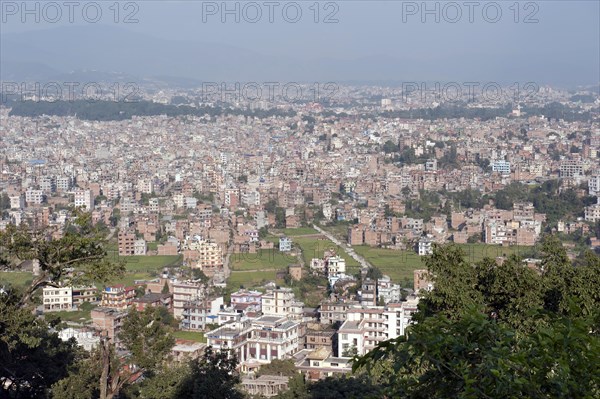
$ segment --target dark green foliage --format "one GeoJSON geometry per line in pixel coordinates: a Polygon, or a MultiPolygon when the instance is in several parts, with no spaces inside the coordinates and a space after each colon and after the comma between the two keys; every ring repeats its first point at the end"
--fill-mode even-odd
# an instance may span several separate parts
{"type": "Polygon", "coordinates": [[[13,398],[45,398],[50,386],[67,375],[69,365],[77,358],[77,352],[74,341],[63,342],[56,333],[50,331],[47,323],[33,314],[31,308],[21,306],[19,296],[9,289],[6,293],[0,293],[0,397],[13,398]]]}
{"type": "Polygon", "coordinates": [[[166,319],[165,312],[158,307],[153,307],[149,306],[140,313],[133,308],[123,322],[123,326],[119,337],[126,348],[131,352],[131,356],[134,363],[143,370],[150,371],[157,369],[161,364],[175,343],[175,341],[171,333],[171,329],[168,325],[170,320],[166,319]]]}
{"type": "Polygon", "coordinates": [[[290,377],[294,376],[298,373],[294,364],[293,360],[282,360],[276,359],[271,361],[271,363],[265,365],[260,367],[259,374],[262,375],[281,375],[290,377]]]}
{"type": "Polygon", "coordinates": [[[435,248],[433,255],[426,260],[428,269],[434,276],[435,288],[420,301],[415,325],[408,328],[407,336],[384,342],[375,350],[356,360],[354,370],[368,370],[372,380],[382,385],[387,397],[418,398],[559,398],[594,398],[600,396],[600,312],[600,258],[588,250],[575,268],[557,237],[546,236],[540,246],[541,272],[528,268],[516,257],[510,257],[501,265],[488,258],[473,265],[466,261],[464,251],[453,245],[435,248]],[[381,372],[382,367],[394,372],[381,372]]]}
{"type": "Polygon", "coordinates": [[[450,319],[439,313],[412,327],[408,336],[385,343],[359,360],[355,365],[355,369],[368,368],[381,362],[389,362],[394,372],[379,376],[379,381],[384,387],[384,394],[394,398],[597,398],[600,393],[600,377],[598,360],[600,356],[600,341],[596,335],[589,334],[593,323],[589,320],[572,320],[558,318],[538,329],[535,333],[519,336],[509,327],[490,318],[475,308],[470,308],[461,314],[458,320],[450,319]]]}
{"type": "Polygon", "coordinates": [[[209,346],[201,358],[191,361],[189,374],[184,378],[176,390],[176,395],[172,398],[201,399],[209,398],[216,399],[243,399],[244,395],[236,389],[236,385],[241,381],[239,376],[236,371],[237,359],[225,351],[215,351],[209,346]]]}
{"type": "Polygon", "coordinates": [[[308,392],[311,398],[316,399],[320,398],[337,399],[349,399],[374,398],[381,398],[381,388],[372,384],[370,380],[364,376],[350,377],[343,377],[328,377],[322,380],[317,381],[309,385],[308,392]]]}
{"type": "Polygon", "coordinates": [[[100,121],[123,120],[130,119],[134,116],[146,116],[165,115],[171,117],[190,115],[200,116],[239,115],[260,118],[268,118],[274,116],[286,116],[290,117],[295,115],[295,111],[288,111],[276,109],[262,110],[250,110],[214,107],[199,107],[168,105],[143,100],[128,102],[101,101],[91,102],[84,100],[76,100],[74,101],[56,101],[52,102],[38,101],[18,101],[13,103],[10,115],[35,117],[43,115],[70,116],[76,115],[79,119],[100,121]]]}
{"type": "Polygon", "coordinates": [[[104,247],[104,238],[98,231],[97,227],[91,224],[91,213],[80,213],[76,219],[65,226],[65,233],[60,239],[49,239],[49,234],[44,231],[31,231],[24,226],[20,227],[9,225],[5,231],[0,233],[0,251],[15,259],[11,266],[15,268],[23,260],[38,260],[40,268],[40,275],[35,278],[24,294],[20,304],[24,305],[28,303],[35,291],[46,286],[52,286],[60,283],[75,285],[86,285],[106,282],[124,272],[125,268],[124,264],[112,262],[106,259],[106,251],[104,247]]]}

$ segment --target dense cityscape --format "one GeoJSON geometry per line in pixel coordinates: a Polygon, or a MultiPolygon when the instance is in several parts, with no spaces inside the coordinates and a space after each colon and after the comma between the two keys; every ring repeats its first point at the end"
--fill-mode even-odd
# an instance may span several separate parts
{"type": "Polygon", "coordinates": [[[600,25],[598,2],[324,2],[0,2],[0,399],[337,399],[470,398],[599,399],[600,393],[600,25]]]}

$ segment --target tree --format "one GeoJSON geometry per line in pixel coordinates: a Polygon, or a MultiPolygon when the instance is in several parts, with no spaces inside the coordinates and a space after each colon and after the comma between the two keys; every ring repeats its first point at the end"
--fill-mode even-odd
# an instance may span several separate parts
{"type": "Polygon", "coordinates": [[[164,317],[160,308],[150,306],[145,308],[142,312],[137,312],[134,307],[125,319],[119,337],[122,343],[131,353],[134,364],[141,369],[145,371],[153,371],[162,363],[165,356],[171,349],[175,343],[170,326],[168,325],[169,321],[163,322],[164,317]]]}
{"type": "Polygon", "coordinates": [[[599,324],[600,286],[600,258],[589,251],[578,267],[574,267],[557,237],[547,236],[542,241],[541,273],[526,267],[518,257],[512,256],[499,266],[494,259],[486,258],[474,264],[467,262],[461,249],[453,245],[434,247],[434,254],[425,261],[434,281],[434,290],[424,294],[414,319],[418,322],[408,328],[406,336],[381,343],[375,350],[356,360],[354,370],[367,370],[373,379],[373,366],[385,365],[396,372],[377,375],[378,380],[385,388],[384,393],[390,397],[505,397],[512,398],[597,397],[600,393],[600,375],[596,359],[600,356],[599,324]]]}
{"type": "Polygon", "coordinates": [[[117,263],[107,260],[104,245],[105,240],[91,224],[91,213],[78,213],[76,218],[66,224],[64,233],[61,238],[51,239],[50,232],[45,230],[31,230],[24,225],[19,227],[10,224],[5,231],[0,233],[0,251],[11,257],[13,261],[9,266],[15,269],[22,260],[34,260],[39,263],[40,273],[25,291],[20,303],[23,306],[28,303],[33,295],[38,289],[48,286],[57,286],[62,283],[69,285],[86,285],[96,283],[105,283],[114,277],[122,274],[125,269],[124,262],[117,263]]]}
{"type": "Polygon", "coordinates": [[[387,140],[384,144],[383,147],[383,151],[387,154],[391,153],[399,151],[398,150],[398,145],[396,144],[391,140],[387,140]]]}
{"type": "Polygon", "coordinates": [[[311,398],[316,399],[324,398],[333,399],[346,399],[371,398],[381,398],[381,387],[374,385],[365,375],[360,375],[355,377],[329,377],[315,382],[309,385],[308,390],[311,398]]]}
{"type": "Polygon", "coordinates": [[[74,361],[78,355],[75,342],[71,340],[66,342],[62,341],[55,332],[50,331],[50,326],[44,320],[33,315],[31,307],[20,305],[21,297],[10,287],[9,289],[0,293],[0,397],[7,398],[45,398],[50,386],[67,375],[69,366],[74,361]]]}
{"type": "Polygon", "coordinates": [[[292,377],[298,373],[294,363],[292,360],[286,360],[274,359],[268,364],[262,365],[258,373],[261,375],[279,375],[292,377]]]}
{"type": "Polygon", "coordinates": [[[160,307],[148,307],[139,313],[133,308],[124,320],[120,334],[121,344],[131,353],[127,359],[118,357],[115,346],[107,337],[102,337],[99,348],[93,352],[90,356],[75,363],[68,377],[58,382],[54,387],[56,391],[55,399],[64,399],[90,397],[97,397],[101,399],[111,399],[117,396],[131,382],[133,377],[139,374],[147,378],[159,373],[163,368],[165,358],[174,344],[174,339],[171,333],[172,329],[168,324],[170,320],[166,318],[160,307]],[[92,396],[81,396],[83,392],[88,392],[92,396]],[[126,367],[125,361],[135,367],[126,367]],[[82,392],[80,387],[86,387],[82,392]]]}
{"type": "Polygon", "coordinates": [[[183,380],[177,390],[175,398],[204,399],[204,398],[221,399],[243,399],[244,395],[236,389],[236,385],[241,381],[239,376],[236,371],[237,363],[237,359],[234,354],[224,351],[214,351],[211,347],[207,347],[202,357],[191,361],[190,366],[190,372],[183,380]]]}
{"type": "Polygon", "coordinates": [[[591,398],[600,396],[600,377],[597,360],[600,355],[600,341],[596,335],[590,333],[594,320],[570,320],[560,317],[543,326],[534,334],[516,334],[509,326],[497,322],[475,308],[470,308],[454,321],[439,313],[411,327],[408,336],[385,342],[353,364],[354,370],[370,370],[375,364],[388,363],[396,371],[379,377],[386,397],[425,398],[555,398],[559,397],[580,398],[591,398]]]}

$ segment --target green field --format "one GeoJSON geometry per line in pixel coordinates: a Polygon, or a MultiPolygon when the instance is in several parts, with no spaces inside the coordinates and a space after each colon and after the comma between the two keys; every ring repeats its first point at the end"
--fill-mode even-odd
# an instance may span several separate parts
{"type": "Polygon", "coordinates": [[[288,228],[280,230],[282,234],[291,237],[304,235],[319,234],[314,228],[310,227],[301,227],[299,228],[288,228]]]}
{"type": "Polygon", "coordinates": [[[206,338],[202,332],[190,331],[175,331],[173,334],[174,338],[198,342],[202,343],[206,343],[207,342],[206,338]]]}
{"type": "MultiPolygon", "coordinates": [[[[402,282],[406,279],[413,280],[413,270],[426,268],[423,257],[421,257],[413,251],[403,251],[388,249],[376,248],[365,246],[353,246],[356,253],[362,256],[373,265],[380,269],[382,273],[389,276],[395,282],[402,282]]],[[[465,252],[469,261],[476,262],[486,257],[495,258],[499,256],[507,256],[514,253],[523,253],[527,247],[505,247],[482,244],[458,244],[465,252]]]]}
{"type": "MultiPolygon", "coordinates": [[[[122,277],[114,279],[110,284],[116,284],[133,285],[135,280],[150,280],[156,278],[160,273],[164,267],[179,263],[181,256],[130,256],[126,257],[114,257],[108,259],[115,260],[125,260],[126,272],[122,277]]],[[[31,282],[33,278],[32,274],[28,272],[0,272],[0,286],[3,283],[9,283],[16,286],[24,286],[31,282]]]]}
{"type": "Polygon", "coordinates": [[[85,323],[91,321],[91,310],[97,306],[87,303],[89,304],[84,304],[82,309],[75,311],[68,312],[66,311],[54,312],[44,313],[50,316],[48,317],[56,316],[60,317],[62,321],[66,322],[85,323]]]}
{"type": "Polygon", "coordinates": [[[270,271],[257,271],[243,272],[239,271],[237,272],[233,271],[230,276],[227,280],[227,287],[234,291],[238,290],[240,286],[244,286],[244,288],[256,288],[262,286],[266,282],[270,281],[274,281],[279,284],[283,286],[283,281],[276,281],[276,270],[270,271]]]}
{"type": "Polygon", "coordinates": [[[286,269],[288,265],[298,263],[298,258],[287,253],[283,253],[276,249],[263,249],[254,254],[246,253],[242,253],[232,254],[230,260],[231,269],[235,271],[246,270],[254,270],[273,269],[275,270],[286,269]]]}
{"type": "Polygon", "coordinates": [[[4,284],[9,284],[16,287],[20,287],[28,285],[33,281],[33,274],[29,272],[14,272],[0,271],[0,287],[4,284]]]}
{"type": "Polygon", "coordinates": [[[158,256],[120,256],[115,252],[109,252],[107,259],[114,261],[125,261],[126,267],[128,271],[144,271],[148,272],[157,271],[161,271],[164,267],[168,267],[180,263],[181,256],[168,256],[164,255],[158,256]]]}

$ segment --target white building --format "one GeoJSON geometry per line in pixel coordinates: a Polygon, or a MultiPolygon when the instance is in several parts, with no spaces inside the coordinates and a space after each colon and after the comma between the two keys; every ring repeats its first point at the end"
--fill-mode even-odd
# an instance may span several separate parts
{"type": "Polygon", "coordinates": [[[281,237],[279,240],[279,250],[282,252],[287,252],[291,251],[292,247],[292,241],[290,238],[286,237],[281,237]]]}
{"type": "Polygon", "coordinates": [[[134,241],[134,255],[146,255],[147,250],[146,241],[143,239],[138,239],[134,241]]]}
{"type": "Polygon", "coordinates": [[[66,177],[62,176],[64,177],[58,177],[56,180],[56,187],[58,191],[68,191],[71,189],[72,185],[72,180],[70,177],[66,177]]]}
{"type": "Polygon", "coordinates": [[[150,179],[139,179],[137,183],[137,190],[142,193],[151,194],[154,190],[154,184],[152,180],[150,179]]]}
{"type": "Polygon", "coordinates": [[[90,351],[97,347],[100,341],[100,338],[95,331],[82,330],[69,327],[65,329],[58,332],[59,338],[63,341],[67,341],[72,338],[74,338],[79,346],[83,347],[83,349],[89,352],[90,351]]]}
{"type": "Polygon", "coordinates": [[[381,342],[386,340],[395,338],[404,335],[406,327],[410,324],[413,313],[417,310],[418,298],[404,302],[391,304],[385,307],[377,306],[356,306],[348,309],[346,321],[341,325],[338,331],[338,355],[342,357],[350,357],[355,348],[357,355],[363,355],[371,350],[381,342]]]}
{"type": "Polygon", "coordinates": [[[510,174],[511,169],[510,166],[510,162],[503,160],[496,160],[491,163],[492,171],[500,173],[504,175],[510,174]]]}
{"type": "Polygon", "coordinates": [[[38,190],[28,189],[25,194],[25,199],[28,206],[31,205],[41,204],[43,202],[44,196],[43,192],[42,190],[38,190]]]}
{"type": "Polygon", "coordinates": [[[302,319],[304,306],[303,302],[296,300],[295,296],[291,288],[278,288],[280,289],[270,290],[262,296],[262,312],[266,315],[287,317],[291,319],[302,319]]]}
{"type": "Polygon", "coordinates": [[[592,196],[600,196],[600,174],[596,174],[592,176],[591,176],[588,182],[589,195],[592,196]]]}
{"type": "Polygon", "coordinates": [[[94,209],[94,196],[91,190],[77,190],[74,194],[74,204],[76,208],[80,207],[86,209],[84,210],[90,211],[94,209]]]}
{"type": "Polygon", "coordinates": [[[224,305],[223,297],[210,298],[207,298],[203,300],[195,300],[187,302],[183,304],[182,319],[181,318],[180,328],[186,330],[195,330],[200,331],[206,329],[208,324],[214,324],[218,323],[219,313],[224,305]]]}
{"type": "Polygon", "coordinates": [[[73,292],[71,287],[44,287],[42,291],[43,293],[43,300],[44,312],[63,311],[69,311],[73,310],[73,292]]]}
{"type": "Polygon", "coordinates": [[[20,195],[11,196],[9,197],[11,210],[12,209],[17,210],[23,210],[25,207],[25,199],[23,195],[19,194],[20,195]]]}
{"type": "Polygon", "coordinates": [[[345,259],[338,256],[332,256],[327,259],[327,270],[328,276],[337,276],[343,274],[345,274],[346,270],[346,264],[345,259]]]}
{"type": "Polygon", "coordinates": [[[596,197],[598,198],[598,203],[596,204],[591,205],[585,208],[585,215],[584,217],[586,221],[588,221],[595,222],[600,220],[600,197],[596,197]]]}
{"type": "Polygon", "coordinates": [[[418,254],[421,256],[427,255],[431,255],[433,253],[432,246],[432,239],[429,237],[421,237],[418,243],[418,254]]]}
{"type": "Polygon", "coordinates": [[[229,350],[237,355],[243,370],[252,365],[268,364],[275,359],[288,359],[300,349],[299,340],[299,323],[288,319],[284,317],[270,316],[265,315],[257,319],[226,324],[206,334],[208,344],[216,350],[229,350]]]}

